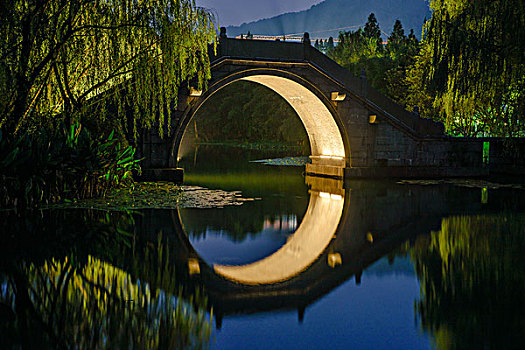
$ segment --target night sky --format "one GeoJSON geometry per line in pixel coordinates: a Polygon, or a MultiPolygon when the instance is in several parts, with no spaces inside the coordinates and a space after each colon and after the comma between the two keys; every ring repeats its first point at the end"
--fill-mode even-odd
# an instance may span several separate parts
{"type": "Polygon", "coordinates": [[[210,9],[218,16],[220,26],[240,25],[242,23],[275,16],[284,13],[304,10],[309,8],[313,5],[321,2],[324,0],[196,0],[197,5],[210,9]]]}

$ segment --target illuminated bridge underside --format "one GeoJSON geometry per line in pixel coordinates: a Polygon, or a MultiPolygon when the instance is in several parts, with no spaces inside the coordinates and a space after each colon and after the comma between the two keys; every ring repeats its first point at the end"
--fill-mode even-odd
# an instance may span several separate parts
{"type": "Polygon", "coordinates": [[[342,196],[322,192],[312,191],[308,208],[302,222],[294,234],[289,238],[288,242],[273,254],[263,259],[251,264],[239,266],[214,265],[214,269],[216,273],[230,280],[244,284],[252,285],[276,283],[290,279],[308,268],[324,251],[334,236],[343,211],[344,200],[342,196]]]}
{"type": "Polygon", "coordinates": [[[345,151],[342,138],[341,133],[330,111],[317,96],[305,87],[294,81],[279,76],[263,75],[253,75],[241,79],[261,84],[271,89],[280,95],[291,105],[298,115],[303,123],[309,138],[311,149],[311,156],[318,157],[322,156],[343,159],[345,158],[345,151]]]}

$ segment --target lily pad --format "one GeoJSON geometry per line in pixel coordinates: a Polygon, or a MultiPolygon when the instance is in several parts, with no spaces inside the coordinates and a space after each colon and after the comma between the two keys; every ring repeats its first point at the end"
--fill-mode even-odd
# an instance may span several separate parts
{"type": "Polygon", "coordinates": [[[271,159],[255,160],[250,162],[256,163],[260,163],[268,165],[279,166],[303,166],[309,162],[309,157],[303,156],[299,156],[297,157],[293,157],[279,158],[271,159]]]}
{"type": "Polygon", "coordinates": [[[75,201],[65,202],[46,206],[45,208],[79,208],[92,209],[115,210],[156,209],[199,208],[219,208],[232,205],[241,205],[249,201],[257,200],[259,198],[249,198],[243,197],[241,191],[232,191],[214,190],[196,186],[182,186],[169,182],[139,182],[130,187],[118,189],[104,197],[75,201]]]}
{"type": "Polygon", "coordinates": [[[479,188],[496,189],[504,188],[521,189],[525,189],[525,184],[517,184],[507,183],[505,184],[492,182],[484,180],[476,179],[442,179],[436,180],[430,179],[428,180],[402,180],[397,182],[398,184],[411,185],[434,185],[447,184],[454,185],[462,187],[479,188]]]}

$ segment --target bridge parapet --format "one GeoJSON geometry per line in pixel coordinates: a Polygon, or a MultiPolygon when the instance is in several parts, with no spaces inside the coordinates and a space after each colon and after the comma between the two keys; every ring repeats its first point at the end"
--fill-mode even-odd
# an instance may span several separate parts
{"type": "Polygon", "coordinates": [[[211,55],[212,61],[217,62],[225,58],[230,58],[308,63],[346,90],[356,98],[369,105],[398,125],[421,137],[429,136],[440,137],[444,135],[444,128],[443,124],[429,119],[421,118],[415,114],[407,111],[402,107],[369,85],[365,77],[357,77],[328,57],[310,45],[301,43],[292,42],[221,38],[216,55],[211,55]]]}
{"type": "Polygon", "coordinates": [[[217,48],[217,54],[210,57],[212,61],[217,61],[225,57],[230,58],[261,59],[273,60],[306,62],[307,60],[305,55],[310,47],[300,43],[295,43],[276,41],[268,41],[241,39],[221,38],[220,43],[217,48]]]}

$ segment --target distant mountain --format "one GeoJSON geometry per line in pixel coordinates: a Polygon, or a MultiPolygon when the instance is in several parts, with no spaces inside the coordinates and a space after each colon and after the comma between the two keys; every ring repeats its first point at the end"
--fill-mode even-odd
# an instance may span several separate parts
{"type": "MultiPolygon", "coordinates": [[[[393,25],[396,19],[401,20],[406,33],[413,28],[417,37],[420,37],[424,20],[430,18],[429,1],[421,0],[327,0],[304,11],[283,14],[278,16],[249,23],[245,23],[239,26],[231,26],[227,28],[228,37],[234,37],[249,31],[253,34],[276,35],[309,32],[312,38],[333,36],[337,38],[340,28],[357,25],[364,25],[370,13],[375,13],[385,39],[392,30],[393,25]],[[326,29],[334,29],[327,33],[326,29]]],[[[354,30],[357,28],[345,28],[344,30],[354,30]]]]}

